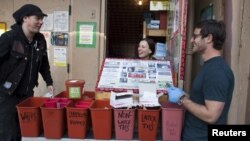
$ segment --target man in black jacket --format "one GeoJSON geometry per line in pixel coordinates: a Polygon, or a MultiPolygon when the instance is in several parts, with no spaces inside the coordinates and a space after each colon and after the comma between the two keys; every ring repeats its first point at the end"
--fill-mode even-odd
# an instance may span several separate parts
{"type": "Polygon", "coordinates": [[[16,104],[29,97],[33,96],[34,91],[33,90],[35,86],[38,86],[38,75],[39,71],[47,85],[49,93],[53,93],[53,81],[51,76],[49,63],[47,54],[47,50],[46,41],[43,35],[39,32],[42,25],[44,16],[48,16],[43,13],[41,9],[35,5],[30,4],[26,4],[12,14],[16,22],[15,24],[11,26],[11,30],[3,34],[0,38],[0,116],[0,141],[16,141],[21,140],[21,137],[16,108],[16,104]]]}

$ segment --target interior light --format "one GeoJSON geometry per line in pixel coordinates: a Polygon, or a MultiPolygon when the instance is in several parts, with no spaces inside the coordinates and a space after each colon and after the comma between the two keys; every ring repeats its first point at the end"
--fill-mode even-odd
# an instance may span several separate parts
{"type": "Polygon", "coordinates": [[[138,5],[142,5],[142,0],[139,0],[138,3],[138,5]]]}

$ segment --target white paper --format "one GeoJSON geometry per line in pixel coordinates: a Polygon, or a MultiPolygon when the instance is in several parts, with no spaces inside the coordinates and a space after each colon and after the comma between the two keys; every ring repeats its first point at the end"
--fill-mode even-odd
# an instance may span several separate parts
{"type": "Polygon", "coordinates": [[[79,34],[79,44],[91,44],[93,43],[93,39],[94,25],[89,25],[83,24],[82,26],[81,24],[79,31],[80,29],[79,34]]]}
{"type": "Polygon", "coordinates": [[[52,98],[53,96],[54,95],[48,92],[42,96],[45,97],[52,98]]]}
{"type": "Polygon", "coordinates": [[[160,106],[159,101],[158,103],[158,98],[156,88],[156,83],[142,82],[140,82],[139,85],[139,95],[140,93],[139,101],[139,105],[147,107],[153,107],[160,106]]]}
{"type": "Polygon", "coordinates": [[[140,98],[139,99],[139,105],[146,107],[155,107],[160,106],[159,102],[158,101],[158,97],[155,91],[155,93],[154,93],[146,91],[144,91],[144,92],[140,98]]]}
{"type": "Polygon", "coordinates": [[[69,30],[69,15],[68,11],[54,11],[54,23],[53,21],[54,25],[54,31],[61,32],[68,32],[69,30]]]}
{"type": "Polygon", "coordinates": [[[54,17],[53,19],[54,15],[52,14],[48,14],[48,16],[46,17],[44,17],[43,22],[43,24],[41,28],[41,31],[52,31],[53,29],[53,21],[54,17]]]}
{"type": "Polygon", "coordinates": [[[67,63],[66,62],[66,48],[54,48],[54,66],[56,66],[65,67],[67,63]]]}

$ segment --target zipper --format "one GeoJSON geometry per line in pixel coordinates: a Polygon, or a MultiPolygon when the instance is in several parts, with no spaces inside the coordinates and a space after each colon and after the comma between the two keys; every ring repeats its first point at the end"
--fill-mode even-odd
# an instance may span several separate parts
{"type": "Polygon", "coordinates": [[[37,46],[37,42],[36,40],[34,46],[30,49],[32,49],[31,52],[31,64],[30,68],[29,77],[28,85],[26,90],[26,94],[27,94],[29,89],[31,78],[32,71],[33,65],[33,56],[34,58],[33,53],[35,48],[36,50],[37,46]]]}

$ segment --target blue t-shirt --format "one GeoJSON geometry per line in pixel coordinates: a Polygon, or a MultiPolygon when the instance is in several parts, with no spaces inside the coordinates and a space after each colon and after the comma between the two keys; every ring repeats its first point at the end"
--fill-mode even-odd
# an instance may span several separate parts
{"type": "MultiPolygon", "coordinates": [[[[192,85],[191,93],[190,94],[190,98],[193,102],[204,105],[206,100],[211,100],[216,101],[225,102],[224,108],[219,118],[215,124],[225,124],[227,117],[230,105],[232,99],[232,95],[234,87],[234,76],[232,71],[225,61],[224,61],[222,57],[215,57],[206,61],[198,74],[195,79],[192,85]]],[[[185,121],[182,134],[182,141],[206,141],[208,137],[208,123],[205,122],[199,119],[190,113],[191,112],[186,111],[185,117],[185,121]]]]}

